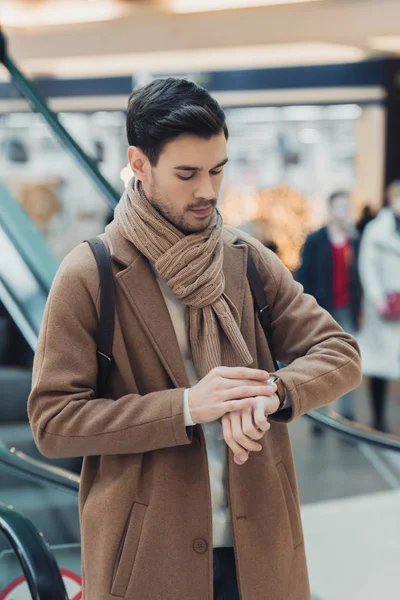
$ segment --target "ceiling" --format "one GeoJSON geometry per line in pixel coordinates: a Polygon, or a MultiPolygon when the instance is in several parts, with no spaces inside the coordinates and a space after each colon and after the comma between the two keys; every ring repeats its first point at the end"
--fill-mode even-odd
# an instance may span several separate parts
{"type": "Polygon", "coordinates": [[[254,6],[265,4],[267,0],[196,0],[57,0],[55,9],[55,0],[0,0],[0,21],[9,41],[9,52],[29,75],[51,75],[65,77],[111,75],[151,71],[187,72],[192,70],[304,64],[352,62],[383,53],[400,54],[400,0],[302,0],[270,0],[270,6],[254,6]],[[221,10],[181,13],[176,11],[211,7],[221,7],[221,10]],[[254,7],[222,10],[223,6],[244,6],[246,2],[254,7]]]}

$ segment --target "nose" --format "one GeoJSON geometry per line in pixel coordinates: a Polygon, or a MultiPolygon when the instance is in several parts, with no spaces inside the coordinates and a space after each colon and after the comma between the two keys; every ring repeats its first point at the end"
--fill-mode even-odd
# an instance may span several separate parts
{"type": "Polygon", "coordinates": [[[196,190],[194,196],[198,199],[213,200],[216,194],[212,184],[212,181],[210,175],[206,175],[200,179],[200,184],[196,190]]]}

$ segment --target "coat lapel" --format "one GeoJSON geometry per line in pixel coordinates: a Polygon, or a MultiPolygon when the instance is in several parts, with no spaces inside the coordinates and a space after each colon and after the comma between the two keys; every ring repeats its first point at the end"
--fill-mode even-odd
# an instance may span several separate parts
{"type": "Polygon", "coordinates": [[[235,238],[224,242],[224,258],[223,267],[225,278],[225,293],[234,305],[238,311],[240,319],[239,327],[242,322],[243,308],[247,282],[247,267],[248,245],[239,241],[235,244],[235,238]]]}
{"type": "Polygon", "coordinates": [[[121,236],[116,228],[115,223],[111,223],[106,230],[106,238],[109,245],[111,257],[126,268],[118,272],[116,276],[116,281],[122,288],[132,308],[147,334],[160,360],[174,385],[179,388],[189,386],[188,379],[172,321],[161,291],[151,267],[146,258],[130,243],[121,236]]]}
{"type": "MultiPolygon", "coordinates": [[[[176,387],[188,387],[189,383],[173,324],[166,304],[149,262],[132,244],[123,238],[114,222],[107,226],[105,240],[109,247],[111,257],[118,263],[126,267],[116,274],[116,280],[123,290],[131,306],[141,323],[162,364],[176,387]]],[[[248,247],[244,243],[234,244],[235,238],[231,236],[224,241],[224,256],[223,267],[225,278],[225,294],[237,309],[241,324],[247,280],[246,272],[248,247]]]]}

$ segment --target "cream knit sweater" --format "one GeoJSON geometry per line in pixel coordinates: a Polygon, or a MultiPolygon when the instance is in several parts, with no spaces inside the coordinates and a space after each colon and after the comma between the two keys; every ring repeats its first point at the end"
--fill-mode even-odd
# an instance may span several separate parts
{"type": "MultiPolygon", "coordinates": [[[[227,446],[222,435],[222,427],[219,421],[202,425],[206,441],[209,470],[213,516],[213,547],[233,547],[232,539],[227,484],[227,446]]],[[[171,289],[164,280],[158,277],[153,267],[159,286],[163,294],[174,327],[188,377],[191,386],[195,385],[198,381],[193,362],[186,327],[185,314],[186,306],[175,297],[171,289]]],[[[188,426],[193,424],[191,418],[186,393],[185,404],[185,421],[188,426]]]]}

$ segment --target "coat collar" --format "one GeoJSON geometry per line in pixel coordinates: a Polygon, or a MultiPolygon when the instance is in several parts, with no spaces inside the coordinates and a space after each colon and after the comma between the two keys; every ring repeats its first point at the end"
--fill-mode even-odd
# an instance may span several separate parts
{"type": "MultiPolygon", "coordinates": [[[[113,221],[106,229],[105,239],[112,259],[124,268],[120,269],[116,276],[117,283],[121,286],[132,308],[140,321],[171,380],[176,387],[188,387],[189,383],[172,321],[161,291],[149,262],[134,245],[123,237],[113,221]],[[160,320],[166,325],[162,329],[158,326],[160,320]],[[154,314],[158,314],[158,320],[154,319],[154,314]]],[[[248,247],[242,243],[235,244],[239,240],[232,230],[224,228],[223,234],[224,244],[224,258],[223,267],[225,278],[225,293],[238,310],[241,324],[247,280],[246,275],[247,257],[248,247]]]]}

